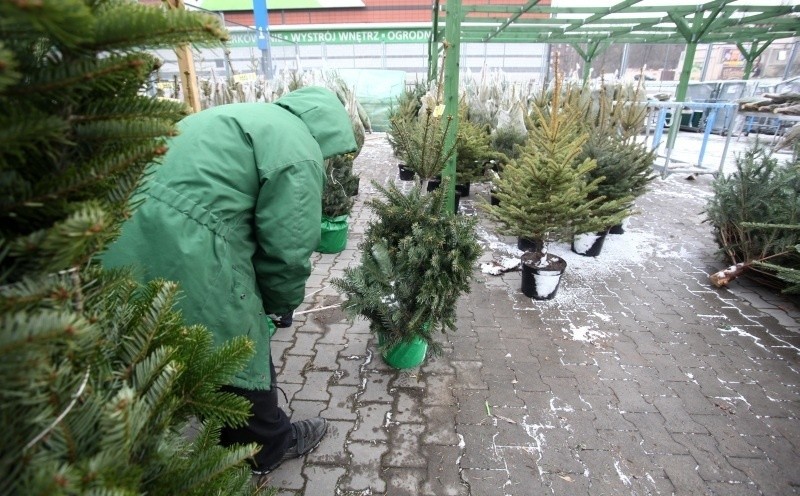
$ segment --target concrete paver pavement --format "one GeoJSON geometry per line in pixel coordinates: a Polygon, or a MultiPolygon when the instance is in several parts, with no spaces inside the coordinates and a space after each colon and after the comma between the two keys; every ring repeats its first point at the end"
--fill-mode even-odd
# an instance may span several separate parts
{"type": "MultiPolygon", "coordinates": [[[[692,182],[676,175],[657,181],[637,205],[641,213],[632,219],[625,235],[609,235],[601,255],[595,259],[573,255],[565,244],[553,249],[568,260],[568,268],[556,299],[537,303],[521,294],[518,271],[490,277],[477,271],[471,294],[462,297],[458,309],[458,332],[441,337],[445,352],[414,371],[393,371],[381,361],[365,320],[349,322],[338,308],[300,315],[291,329],[280,329],[274,339],[272,355],[289,402],[286,408],[296,419],[320,414],[331,422],[329,433],[318,448],[306,458],[285,462],[268,480],[283,495],[580,495],[678,494],[695,495],[782,495],[800,492],[800,358],[800,310],[788,299],[741,280],[727,289],[715,289],[707,282],[707,274],[720,268],[709,226],[701,221],[712,178],[703,175],[692,182]]],[[[347,250],[335,255],[316,254],[308,293],[318,290],[300,310],[335,304],[341,299],[328,282],[359,261],[357,246],[371,215],[363,201],[376,193],[369,180],[395,180],[397,169],[384,135],[372,134],[355,166],[362,177],[360,194],[352,216],[347,250]]],[[[490,225],[482,225],[483,262],[514,248],[512,239],[495,237],[490,225]]],[[[473,195],[461,204],[469,212],[482,189],[473,187],[473,195]]]]}

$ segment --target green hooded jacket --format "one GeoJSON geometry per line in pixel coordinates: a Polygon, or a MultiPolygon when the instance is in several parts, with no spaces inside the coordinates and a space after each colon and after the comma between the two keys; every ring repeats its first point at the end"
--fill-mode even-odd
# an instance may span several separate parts
{"type": "Polygon", "coordinates": [[[217,346],[236,336],[248,336],[255,344],[256,355],[231,384],[249,390],[270,389],[270,338],[267,314],[286,315],[302,303],[311,268],[309,258],[319,242],[321,229],[321,197],[325,171],[323,159],[357,149],[349,116],[333,92],[320,87],[306,87],[284,95],[273,103],[232,104],[213,108],[188,116],[178,124],[180,134],[173,139],[161,165],[155,166],[133,201],[142,201],[130,219],[123,224],[121,235],[102,256],[104,266],[133,266],[138,279],[145,281],[156,278],[177,281],[184,292],[178,304],[187,324],[203,324],[212,332],[217,346]]]}

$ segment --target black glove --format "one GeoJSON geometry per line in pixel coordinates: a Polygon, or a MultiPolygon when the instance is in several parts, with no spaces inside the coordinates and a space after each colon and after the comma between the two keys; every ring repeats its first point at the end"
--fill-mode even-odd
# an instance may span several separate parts
{"type": "Polygon", "coordinates": [[[288,312],[290,313],[280,316],[273,314],[268,315],[273,322],[276,328],[286,328],[291,326],[293,322],[293,312],[288,312]]]}

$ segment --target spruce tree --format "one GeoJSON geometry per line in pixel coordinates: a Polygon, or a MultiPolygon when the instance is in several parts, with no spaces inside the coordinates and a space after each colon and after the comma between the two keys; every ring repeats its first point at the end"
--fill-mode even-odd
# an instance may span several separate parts
{"type": "Polygon", "coordinates": [[[353,197],[354,191],[358,184],[358,177],[353,175],[352,171],[353,161],[353,154],[347,154],[345,155],[339,155],[326,160],[326,180],[322,195],[322,212],[325,217],[332,218],[349,214],[354,203],[353,197]]]}
{"type": "Polygon", "coordinates": [[[386,348],[415,337],[423,338],[436,354],[442,347],[432,339],[435,333],[456,329],[456,303],[461,294],[469,292],[473,266],[480,254],[480,248],[475,239],[475,218],[443,212],[445,192],[441,187],[424,196],[418,186],[403,194],[392,182],[386,187],[372,183],[383,197],[372,199],[369,203],[375,214],[366,231],[360,247],[362,251],[361,265],[345,269],[344,277],[333,279],[332,284],[347,295],[342,307],[352,316],[360,315],[370,320],[371,330],[382,335],[386,348]]]}
{"type": "Polygon", "coordinates": [[[614,87],[610,88],[603,87],[597,96],[585,105],[587,127],[589,136],[578,159],[595,159],[597,167],[588,172],[588,181],[600,180],[597,189],[590,194],[590,198],[604,197],[602,202],[619,201],[621,212],[626,217],[631,214],[633,201],[644,193],[648,184],[655,178],[652,166],[655,159],[655,151],[647,149],[645,144],[637,141],[637,137],[643,125],[647,107],[638,103],[638,90],[614,87]]]}
{"type": "Polygon", "coordinates": [[[492,149],[489,125],[480,126],[470,120],[467,105],[462,103],[459,109],[460,114],[456,155],[456,179],[458,184],[464,184],[468,182],[480,182],[486,180],[486,164],[493,159],[504,162],[508,159],[502,154],[492,149]]]}
{"type": "Polygon", "coordinates": [[[724,285],[744,271],[760,276],[762,282],[775,284],[774,273],[784,279],[791,291],[797,291],[797,272],[800,268],[800,188],[800,162],[789,162],[782,164],[760,144],[756,144],[735,159],[736,169],[732,174],[718,176],[713,183],[714,194],[706,206],[707,221],[712,224],[716,240],[727,263],[737,266],[737,271],[712,277],[712,283],[724,285]]]}
{"type": "Polygon", "coordinates": [[[618,214],[619,202],[602,203],[603,197],[590,198],[601,180],[586,181],[586,175],[596,167],[596,162],[590,159],[578,160],[588,136],[585,127],[583,109],[569,98],[563,98],[561,84],[558,79],[549,99],[539,97],[533,109],[529,137],[519,159],[506,165],[495,185],[495,194],[500,200],[499,205],[487,207],[489,216],[500,223],[501,232],[542,242],[546,245],[555,241],[570,239],[574,234],[599,230],[620,220],[625,216],[618,214]]]}
{"type": "Polygon", "coordinates": [[[0,494],[164,494],[251,494],[250,470],[242,463],[257,447],[224,448],[217,445],[221,424],[242,425],[250,410],[247,401],[218,390],[250,357],[253,347],[243,338],[214,349],[210,332],[199,326],[186,327],[172,307],[180,292],[173,283],[155,280],[141,287],[124,270],[104,271],[94,257],[114,237],[133,207],[127,203],[152,161],[164,154],[175,124],[188,110],[181,103],[142,96],[141,90],[159,62],[143,50],[224,39],[225,33],[215,17],[180,11],[170,12],[124,0],[42,0],[35,2],[0,2],[0,345],[0,416],[2,444],[0,494]],[[197,432],[193,442],[183,434],[192,421],[197,432]]]}

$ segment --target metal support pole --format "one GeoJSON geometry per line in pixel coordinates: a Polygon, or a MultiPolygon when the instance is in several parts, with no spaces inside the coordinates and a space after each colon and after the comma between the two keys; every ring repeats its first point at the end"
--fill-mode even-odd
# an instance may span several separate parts
{"type": "Polygon", "coordinates": [[[793,64],[798,51],[798,45],[800,42],[795,42],[792,47],[790,54],[788,58],[785,70],[783,79],[787,79],[790,77],[793,64]]]}
{"type": "MultiPolygon", "coordinates": [[[[678,86],[676,87],[675,101],[684,103],[697,47],[697,42],[689,42],[686,46],[684,59],[678,86]]],[[[668,150],[667,154],[669,155],[675,143],[680,126],[680,109],[673,116],[669,130],[666,146],[668,150]]]]}
{"type": "MultiPolygon", "coordinates": [[[[445,118],[450,120],[445,139],[445,149],[448,150],[455,145],[459,122],[459,98],[460,54],[461,6],[461,0],[448,0],[447,5],[445,34],[446,44],[444,90],[445,118]]],[[[442,179],[448,179],[445,203],[447,211],[454,212],[454,206],[457,156],[455,152],[447,163],[442,173],[442,179]]]]}
{"type": "Polygon", "coordinates": [[[270,40],[268,12],[267,0],[253,0],[253,12],[254,20],[257,32],[257,39],[258,47],[261,51],[261,63],[262,73],[267,81],[272,78],[272,66],[270,40]]]}
{"type": "Polygon", "coordinates": [[[625,42],[623,49],[620,66],[620,71],[618,77],[623,80],[625,74],[627,70],[629,55],[630,44],[625,42]]]}
{"type": "Polygon", "coordinates": [[[710,64],[712,54],[714,45],[713,43],[706,45],[706,51],[700,78],[700,81],[705,81],[707,77],[708,72],[708,68],[710,64]]]}

